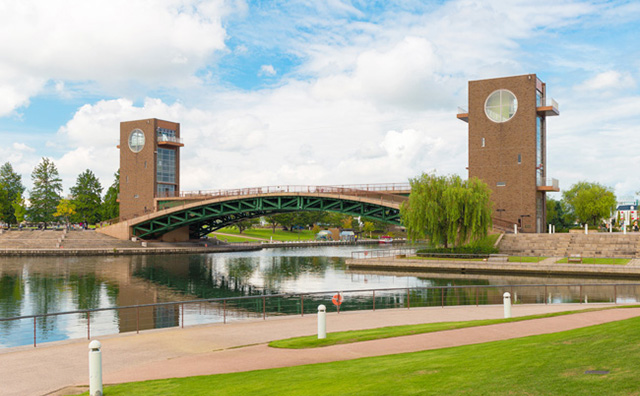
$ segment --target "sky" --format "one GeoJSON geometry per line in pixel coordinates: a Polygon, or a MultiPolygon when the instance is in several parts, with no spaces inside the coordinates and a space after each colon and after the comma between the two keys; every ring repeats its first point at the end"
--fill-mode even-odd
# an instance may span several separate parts
{"type": "Polygon", "coordinates": [[[10,162],[29,190],[32,186],[31,173],[44,156],[52,159],[58,168],[67,195],[79,174],[88,168],[99,177],[105,192],[119,166],[119,122],[155,117],[180,123],[185,146],[181,150],[181,187],[183,191],[283,185],[331,185],[406,182],[424,172],[468,176],[467,124],[457,119],[458,106],[466,109],[468,80],[534,73],[547,84],[547,96],[559,102],[560,116],[547,120],[547,176],[558,179],[562,190],[579,181],[595,182],[613,188],[619,200],[631,200],[640,189],[640,44],[640,1],[506,1],[392,1],[92,0],[25,0],[0,2],[0,134],[0,163],[10,162]]]}

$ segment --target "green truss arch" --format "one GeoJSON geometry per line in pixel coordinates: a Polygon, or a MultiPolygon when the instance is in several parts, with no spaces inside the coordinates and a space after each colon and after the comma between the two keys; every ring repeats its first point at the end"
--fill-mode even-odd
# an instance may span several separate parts
{"type": "Polygon", "coordinates": [[[216,230],[242,220],[278,213],[298,211],[326,211],[358,216],[381,221],[396,225],[400,225],[399,201],[407,198],[399,197],[390,200],[376,199],[364,199],[357,197],[345,197],[296,194],[291,195],[283,194],[281,195],[234,197],[198,202],[157,212],[150,218],[140,219],[131,225],[132,235],[144,239],[156,239],[169,232],[185,227],[189,227],[189,234],[191,238],[198,238],[216,230]]]}

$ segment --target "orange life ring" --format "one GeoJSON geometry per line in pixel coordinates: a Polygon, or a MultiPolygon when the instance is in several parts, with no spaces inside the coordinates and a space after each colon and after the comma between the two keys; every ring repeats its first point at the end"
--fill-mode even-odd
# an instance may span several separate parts
{"type": "Polygon", "coordinates": [[[343,302],[343,298],[341,294],[335,294],[332,299],[332,303],[337,306],[340,306],[342,303],[343,302]]]}

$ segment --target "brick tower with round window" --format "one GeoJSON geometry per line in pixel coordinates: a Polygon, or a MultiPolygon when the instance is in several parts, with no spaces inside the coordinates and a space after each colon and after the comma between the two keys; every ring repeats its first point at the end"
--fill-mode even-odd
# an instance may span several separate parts
{"type": "Polygon", "coordinates": [[[494,224],[511,228],[515,223],[521,232],[545,232],[546,218],[546,192],[559,191],[558,180],[548,178],[546,163],[546,117],[559,115],[558,104],[552,99],[547,106],[546,85],[534,74],[527,75],[472,81],[468,85],[468,111],[460,109],[457,117],[469,124],[468,142],[469,152],[469,177],[477,177],[485,182],[492,190],[493,212],[494,224]]]}
{"type": "Polygon", "coordinates": [[[180,124],[153,118],[149,119],[123,122],[120,123],[120,187],[119,201],[121,221],[137,217],[156,210],[155,203],[156,197],[172,197],[180,192],[180,149],[183,145],[180,135],[180,124]]]}

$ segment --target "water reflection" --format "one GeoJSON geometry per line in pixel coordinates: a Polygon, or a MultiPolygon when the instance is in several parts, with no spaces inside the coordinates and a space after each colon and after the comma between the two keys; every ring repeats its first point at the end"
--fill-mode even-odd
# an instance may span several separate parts
{"type": "MultiPolygon", "coordinates": [[[[623,281],[499,276],[352,271],[345,268],[345,259],[352,251],[370,248],[344,247],[297,248],[216,254],[102,257],[19,258],[15,257],[0,258],[0,317],[4,318],[67,311],[213,298],[251,296],[268,294],[464,285],[493,285],[619,282],[623,281]]],[[[186,314],[188,323],[212,322],[259,315],[266,311],[270,314],[314,312],[318,303],[330,304],[331,295],[311,296],[233,302],[222,308],[219,303],[185,307],[171,305],[102,312],[64,316],[48,316],[37,320],[35,325],[36,339],[41,342],[98,335],[179,325],[186,314]]],[[[500,303],[501,295],[499,290],[422,291],[379,293],[374,296],[369,292],[355,293],[344,304],[343,309],[367,309],[409,305],[415,306],[487,303],[500,303]]],[[[626,301],[636,301],[636,286],[628,290],[621,288],[600,297],[597,291],[585,289],[585,293],[563,290],[547,292],[538,290],[522,291],[519,297],[524,302],[568,302],[588,294],[591,301],[615,298],[626,301]]],[[[23,345],[33,343],[33,319],[0,322],[0,346],[23,345]]]]}

